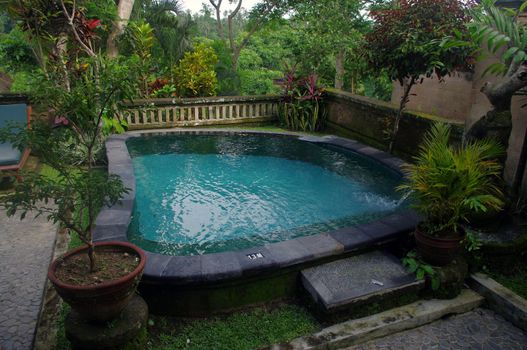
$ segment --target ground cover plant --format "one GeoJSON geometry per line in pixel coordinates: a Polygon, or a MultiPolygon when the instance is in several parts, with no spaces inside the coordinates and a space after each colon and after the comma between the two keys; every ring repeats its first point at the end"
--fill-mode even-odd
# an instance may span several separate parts
{"type": "Polygon", "coordinates": [[[525,264],[521,264],[513,272],[509,274],[505,274],[501,271],[497,271],[491,266],[487,268],[486,272],[490,274],[491,277],[504,286],[510,289],[517,294],[527,300],[527,267],[525,264]]]}

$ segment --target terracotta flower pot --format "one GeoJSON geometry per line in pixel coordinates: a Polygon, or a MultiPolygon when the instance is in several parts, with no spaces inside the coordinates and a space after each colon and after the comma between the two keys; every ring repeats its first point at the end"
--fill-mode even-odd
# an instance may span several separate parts
{"type": "Polygon", "coordinates": [[[440,238],[431,236],[422,231],[420,227],[417,226],[414,233],[417,247],[417,251],[424,260],[432,265],[443,266],[448,264],[459,254],[461,247],[461,242],[464,237],[464,233],[456,237],[440,238]]]}
{"type": "Polygon", "coordinates": [[[140,259],[138,266],[130,273],[117,279],[106,281],[102,283],[94,285],[74,285],[65,283],[59,280],[55,273],[56,269],[65,260],[72,256],[80,254],[86,254],[87,246],[80,247],[69,252],[52,262],[48,270],[48,277],[53,284],[61,298],[83,317],[88,320],[98,322],[105,322],[117,317],[130,301],[134,294],[137,286],[141,278],[146,262],[146,256],[142,250],[133,244],[126,242],[106,242],[95,244],[96,251],[113,251],[121,253],[126,252],[137,255],[140,259]]]}

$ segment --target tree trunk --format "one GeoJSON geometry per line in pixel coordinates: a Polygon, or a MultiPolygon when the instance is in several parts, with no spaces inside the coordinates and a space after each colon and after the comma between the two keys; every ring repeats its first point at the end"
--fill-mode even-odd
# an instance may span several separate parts
{"type": "Polygon", "coordinates": [[[418,78],[419,77],[411,77],[409,83],[406,79],[403,84],[403,94],[401,97],[399,107],[394,123],[393,129],[391,135],[388,149],[389,153],[393,153],[394,144],[398,133],[400,120],[401,118],[407,103],[409,102],[409,97],[412,86],[414,85],[418,78]]]}
{"type": "Polygon", "coordinates": [[[130,18],[134,3],[134,0],[120,0],[118,5],[117,12],[117,17],[113,24],[112,29],[108,37],[107,42],[107,53],[109,57],[113,58],[117,57],[119,53],[117,45],[117,41],[118,37],[122,34],[130,18]]]}
{"type": "MultiPolygon", "coordinates": [[[[509,138],[512,130],[512,118],[510,108],[502,110],[494,108],[488,112],[480,119],[469,128],[465,135],[465,139],[470,140],[475,139],[492,138],[499,142],[506,150],[508,147],[509,138]]],[[[509,106],[510,104],[510,98],[509,100],[509,106]]]]}
{"type": "Polygon", "coordinates": [[[466,139],[479,139],[489,137],[496,139],[499,142],[507,149],[510,135],[512,130],[511,103],[513,95],[521,89],[527,86],[527,64],[523,63],[518,65],[510,65],[515,69],[511,69],[505,80],[495,84],[487,82],[481,89],[493,107],[489,112],[470,127],[465,136],[466,139]]]}
{"type": "Polygon", "coordinates": [[[336,70],[335,77],[335,81],[334,85],[336,89],[342,90],[344,81],[344,75],[345,73],[344,64],[346,53],[345,49],[340,49],[337,54],[336,56],[335,65],[336,70]]]}
{"type": "Polygon", "coordinates": [[[58,65],[60,68],[62,76],[62,82],[65,88],[69,93],[70,89],[70,80],[67,67],[66,66],[66,62],[68,58],[66,56],[67,51],[68,37],[65,32],[61,32],[58,36],[58,38],[54,49],[54,53],[58,60],[59,60],[58,65]]]}
{"type": "Polygon", "coordinates": [[[223,41],[225,41],[223,26],[221,20],[221,6],[222,0],[219,0],[216,4],[214,1],[210,1],[214,8],[216,13],[217,29],[219,38],[223,41]]]}

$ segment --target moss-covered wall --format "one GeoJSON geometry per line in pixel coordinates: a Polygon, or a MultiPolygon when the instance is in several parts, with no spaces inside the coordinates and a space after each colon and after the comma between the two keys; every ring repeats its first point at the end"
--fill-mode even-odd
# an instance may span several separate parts
{"type": "MultiPolygon", "coordinates": [[[[334,89],[328,89],[325,104],[328,120],[327,126],[328,131],[350,137],[380,149],[387,150],[389,139],[398,107],[390,103],[352,94],[334,89]]],[[[434,121],[448,122],[454,126],[452,136],[454,142],[459,142],[462,136],[464,124],[460,122],[453,122],[433,115],[407,111],[400,122],[399,130],[394,147],[394,153],[405,159],[410,159],[417,153],[423,137],[434,121]]]]}

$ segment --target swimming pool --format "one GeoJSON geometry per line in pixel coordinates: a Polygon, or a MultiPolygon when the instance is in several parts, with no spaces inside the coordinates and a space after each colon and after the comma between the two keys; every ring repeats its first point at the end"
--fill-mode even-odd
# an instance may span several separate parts
{"type": "Polygon", "coordinates": [[[374,249],[385,249],[402,240],[406,240],[420,219],[415,212],[404,208],[393,188],[402,178],[401,168],[403,161],[391,155],[353,140],[334,136],[317,137],[309,135],[265,132],[189,129],[171,130],[135,131],[109,137],[106,143],[109,173],[118,175],[130,190],[117,205],[103,208],[98,215],[94,232],[94,241],[133,241],[144,247],[147,259],[139,290],[147,302],[152,313],[179,316],[203,316],[296,295],[298,291],[298,273],[304,268],[374,249]]]}
{"type": "Polygon", "coordinates": [[[400,174],[373,160],[342,148],[320,143],[314,143],[284,136],[240,133],[234,134],[162,135],[132,138],[126,142],[131,155],[136,183],[136,199],[128,236],[131,241],[148,251],[169,255],[193,255],[243,249],[304,236],[308,236],[377,220],[400,208],[399,195],[393,190],[401,178],[400,174]]]}

